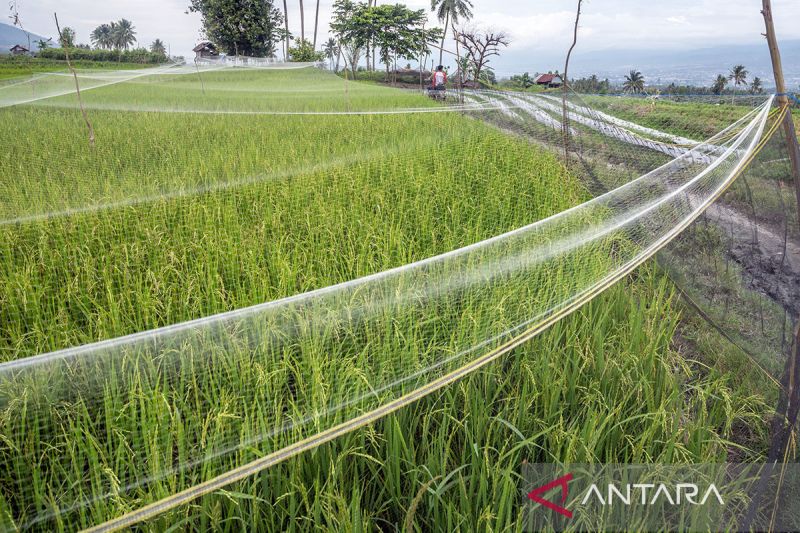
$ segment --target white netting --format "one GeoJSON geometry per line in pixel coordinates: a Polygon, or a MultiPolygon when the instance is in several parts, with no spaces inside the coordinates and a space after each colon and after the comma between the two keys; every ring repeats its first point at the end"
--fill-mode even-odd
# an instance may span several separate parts
{"type": "MultiPolygon", "coordinates": [[[[707,211],[713,224],[739,216],[726,204],[709,205],[734,181],[758,151],[770,153],[769,165],[782,159],[759,142],[771,111],[767,100],[748,113],[749,104],[688,110],[714,119],[693,125],[678,119],[687,111],[668,103],[568,96],[567,157],[594,190],[611,192],[567,211],[579,198],[565,173],[563,191],[553,187],[562,168],[540,150],[488,127],[486,123],[547,148],[562,150],[564,113],[559,96],[489,91],[449,92],[444,106],[415,94],[350,83],[312,69],[257,68],[193,65],[128,78],[132,73],[89,73],[85,78],[107,84],[87,92],[83,101],[98,129],[98,145],[89,151],[70,88],[3,112],[9,118],[1,211],[3,360],[0,381],[4,467],[1,510],[9,527],[33,525],[39,528],[91,526],[131,513],[107,526],[120,526],[152,516],[365,424],[427,394],[493,360],[596,295],[670,241],[697,216],[707,211]]],[[[749,293],[738,301],[762,304],[749,293]]]]}

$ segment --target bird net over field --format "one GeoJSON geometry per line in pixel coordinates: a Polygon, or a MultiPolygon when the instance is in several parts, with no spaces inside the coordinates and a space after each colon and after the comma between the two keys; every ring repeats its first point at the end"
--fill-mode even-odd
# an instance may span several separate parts
{"type": "Polygon", "coordinates": [[[224,64],[167,67],[140,71],[79,73],[84,105],[97,133],[96,145],[89,148],[71,77],[54,73],[0,86],[5,153],[0,162],[0,473],[0,523],[9,528],[122,527],[150,518],[363,426],[452,383],[499,358],[597,296],[654,255],[692,301],[777,382],[790,352],[797,318],[797,232],[785,145],[776,128],[787,110],[775,107],[772,97],[743,97],[732,103],[692,103],[569,95],[566,113],[560,95],[471,90],[447,106],[413,92],[353,83],[313,68],[239,62],[236,69],[224,64]],[[566,142],[570,173],[560,162],[566,142]]]}

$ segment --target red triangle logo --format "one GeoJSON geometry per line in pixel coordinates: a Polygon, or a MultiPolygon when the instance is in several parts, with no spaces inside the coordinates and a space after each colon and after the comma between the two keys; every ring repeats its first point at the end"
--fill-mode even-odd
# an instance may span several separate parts
{"type": "Polygon", "coordinates": [[[570,473],[549,483],[533,490],[528,495],[529,499],[546,507],[551,510],[568,518],[573,518],[573,513],[564,507],[568,494],[568,483],[573,479],[573,475],[570,473]],[[556,504],[551,501],[540,497],[545,493],[557,487],[561,487],[561,505],[556,504]]]}

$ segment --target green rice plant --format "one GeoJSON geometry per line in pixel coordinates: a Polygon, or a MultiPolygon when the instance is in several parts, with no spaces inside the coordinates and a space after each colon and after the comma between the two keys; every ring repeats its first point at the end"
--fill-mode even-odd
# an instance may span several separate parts
{"type": "MultiPolygon", "coordinates": [[[[350,83],[311,71],[287,72],[200,73],[204,86],[188,74],[155,82],[121,83],[87,92],[98,140],[95,150],[86,147],[78,118],[65,99],[1,111],[11,125],[0,134],[12,148],[0,159],[3,199],[0,232],[0,317],[3,360],[11,360],[237,309],[364,276],[456,249],[531,223],[575,205],[589,196],[549,151],[455,114],[285,116],[264,114],[230,115],[219,111],[384,109],[432,106],[417,95],[350,83]]],[[[234,326],[209,330],[187,346],[179,340],[159,356],[133,350],[72,365],[68,376],[46,372],[0,386],[0,518],[6,526],[70,529],[97,524],[239,466],[401,393],[375,386],[422,371],[402,392],[455,366],[434,366],[462,346],[475,346],[516,326],[515,316],[531,317],[562,300],[564,291],[623,263],[639,246],[614,231],[596,243],[554,259],[548,274],[521,276],[513,269],[482,272],[486,285],[456,287],[440,305],[423,292],[410,304],[380,287],[332,297],[333,304],[263,320],[245,336],[234,326]],[[324,410],[355,398],[346,412],[324,410]],[[377,319],[357,321],[358,312],[377,319]]],[[[521,461],[708,461],[725,459],[733,426],[761,420],[763,405],[757,396],[738,397],[723,375],[696,376],[670,348],[677,321],[670,284],[644,267],[638,275],[481,371],[370,426],[147,523],[148,529],[377,529],[408,522],[419,530],[521,529],[518,486],[521,461]]],[[[459,265],[435,266],[431,279],[458,279],[459,265]]],[[[605,219],[608,211],[597,207],[576,221],[587,225],[605,219]]],[[[465,265],[504,265],[479,251],[465,265]]],[[[558,233],[530,239],[542,244],[558,233]]]]}

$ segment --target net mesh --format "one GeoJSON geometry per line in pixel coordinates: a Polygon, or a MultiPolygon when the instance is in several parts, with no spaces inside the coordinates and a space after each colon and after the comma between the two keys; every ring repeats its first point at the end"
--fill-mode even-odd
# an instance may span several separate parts
{"type": "Polygon", "coordinates": [[[776,300],[782,281],[761,287],[751,268],[788,268],[793,235],[786,224],[780,256],[771,215],[792,210],[780,137],[775,134],[781,114],[766,96],[707,111],[720,122],[688,131],[680,102],[611,101],[569,94],[566,114],[559,96],[467,90],[443,105],[418,94],[356,84],[314,70],[248,63],[249,68],[222,63],[80,76],[85,101],[97,130],[97,147],[88,150],[67,76],[47,76],[0,88],[7,121],[1,213],[3,343],[0,388],[1,513],[12,527],[118,527],[149,518],[380,418],[488,364],[595,297],[656,253],[687,294],[777,377],[785,360],[796,299],[776,300]],[[556,176],[563,168],[547,149],[563,150],[570,167],[596,196],[546,189],[543,175],[556,176]],[[736,218],[746,205],[770,206],[744,218],[763,227],[744,241],[736,218]],[[643,105],[654,110],[638,122],[631,120],[643,105]],[[767,201],[753,201],[754,180],[767,201]],[[311,246],[327,246],[319,258],[308,253],[311,246]],[[393,242],[409,243],[400,254],[393,242]],[[730,288],[714,294],[724,279],[730,288]]]}

